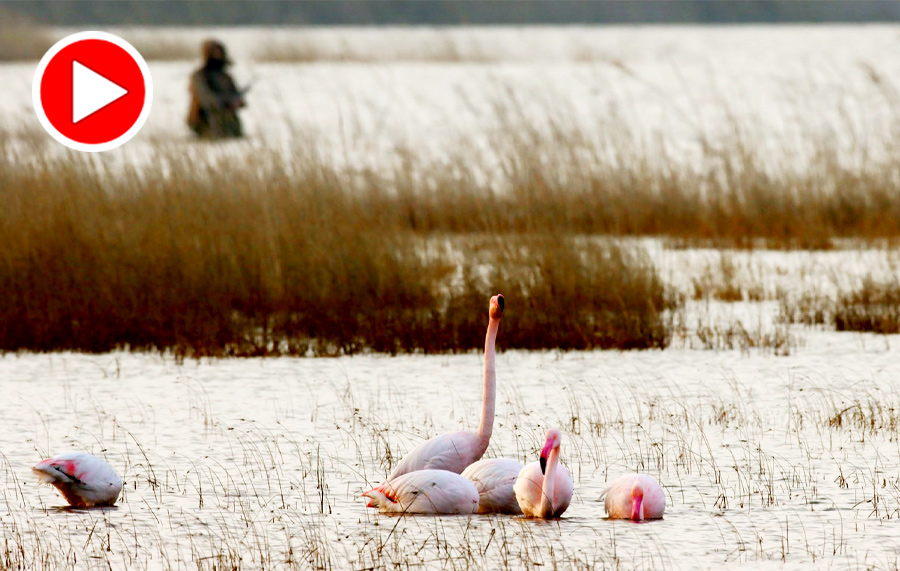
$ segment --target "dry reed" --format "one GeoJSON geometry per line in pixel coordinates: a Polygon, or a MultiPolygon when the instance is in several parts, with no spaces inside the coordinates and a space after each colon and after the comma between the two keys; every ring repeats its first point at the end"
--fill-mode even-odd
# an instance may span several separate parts
{"type": "Polygon", "coordinates": [[[49,30],[6,8],[0,7],[0,61],[38,61],[44,54],[57,40],[49,30]]]}
{"type": "MultiPolygon", "coordinates": [[[[385,194],[380,188],[348,189],[337,173],[312,160],[296,165],[250,170],[225,164],[199,172],[189,160],[173,161],[169,176],[126,173],[109,178],[76,161],[3,169],[0,191],[5,207],[0,215],[0,290],[0,348],[6,351],[72,349],[97,353],[117,348],[172,350],[189,355],[348,354],[369,350],[388,353],[462,351],[482,346],[485,299],[493,291],[508,295],[508,330],[501,345],[522,348],[665,347],[668,337],[664,313],[673,303],[648,261],[607,241],[581,243],[568,234],[516,235],[503,228],[474,241],[446,234],[414,232],[408,221],[419,208],[411,196],[385,194]]],[[[488,219],[503,219],[500,211],[488,219]]]]}
{"type": "Polygon", "coordinates": [[[406,224],[413,230],[428,232],[560,232],[589,235],[660,236],[685,244],[746,248],[831,249],[835,239],[849,238],[869,242],[900,239],[900,195],[893,190],[900,175],[900,163],[871,161],[853,167],[841,163],[836,150],[819,152],[803,170],[767,164],[766,158],[747,152],[740,140],[717,147],[707,147],[699,163],[671,166],[652,159],[615,118],[604,127],[606,142],[587,141],[588,133],[569,129],[565,120],[551,117],[547,126],[537,126],[523,114],[514,101],[496,104],[501,128],[491,141],[491,150],[498,155],[499,173],[492,173],[478,157],[457,156],[442,164],[420,164],[412,154],[397,171],[384,175],[370,175],[370,184],[401,190],[406,197],[398,216],[407,216],[406,224]]]}
{"type": "MultiPolygon", "coordinates": [[[[893,191],[900,164],[870,161],[848,168],[825,143],[805,171],[764,164],[739,137],[725,147],[708,144],[699,164],[665,165],[642,153],[642,145],[622,129],[604,129],[605,142],[592,141],[584,130],[572,130],[554,113],[535,125],[513,95],[495,105],[500,128],[490,142],[498,164],[492,169],[463,151],[441,163],[429,163],[410,150],[395,165],[377,169],[340,169],[312,153],[298,152],[287,161],[274,151],[235,160],[194,159],[157,152],[158,171],[134,169],[108,176],[82,158],[16,160],[17,153],[3,147],[0,175],[0,241],[0,286],[6,294],[0,302],[0,349],[107,351],[116,347],[172,349],[182,354],[349,354],[358,352],[461,351],[479,347],[483,302],[489,292],[501,291],[510,296],[508,347],[581,349],[666,347],[673,330],[665,311],[676,304],[645,259],[604,240],[610,236],[664,236],[681,242],[752,247],[829,247],[834,238],[900,239],[900,195],[893,191]]],[[[721,259],[722,284],[695,280],[695,296],[725,299],[760,299],[766,292],[737,284],[732,262],[721,259]]],[[[711,344],[787,346],[782,334],[756,342],[736,329],[709,336],[711,344]]]]}
{"type": "Polygon", "coordinates": [[[691,296],[696,300],[711,298],[727,302],[751,301],[755,302],[762,301],[766,298],[765,288],[758,278],[740,276],[738,267],[730,254],[720,253],[718,266],[708,265],[700,276],[691,278],[693,291],[691,296]]]}
{"type": "MultiPolygon", "coordinates": [[[[866,148],[857,148],[850,160],[843,156],[836,141],[812,138],[815,153],[801,169],[788,161],[782,164],[755,151],[735,119],[735,138],[714,144],[699,133],[702,151],[696,162],[670,163],[655,156],[665,150],[640,140],[622,117],[613,116],[588,129],[579,124],[577,112],[562,105],[546,108],[537,120],[525,111],[526,105],[511,91],[493,103],[496,127],[489,129],[488,150],[462,145],[456,153],[431,162],[413,149],[398,149],[396,155],[371,168],[334,168],[317,157],[293,157],[303,163],[325,165],[319,172],[305,166],[298,185],[316,186],[324,193],[334,186],[349,191],[345,199],[391,226],[420,234],[447,233],[455,234],[492,233],[639,236],[659,236],[684,245],[824,249],[832,248],[836,239],[852,239],[870,243],[900,240],[900,193],[895,192],[900,173],[900,163],[890,157],[900,156],[888,141],[884,159],[875,159],[866,148]]],[[[716,296],[753,299],[765,293],[757,291],[721,291],[716,296]]],[[[257,171],[269,158],[252,156],[242,160],[248,169],[257,171]]],[[[199,175],[186,168],[184,185],[194,186],[199,175]]],[[[272,176],[293,177],[290,167],[278,167],[272,176]]],[[[261,176],[253,184],[270,184],[261,176]]]]}
{"type": "Polygon", "coordinates": [[[175,37],[170,37],[160,34],[137,34],[133,33],[122,34],[146,60],[157,61],[200,61],[201,54],[200,41],[192,42],[175,37]]]}
{"type": "Polygon", "coordinates": [[[835,297],[816,294],[807,294],[795,299],[782,295],[779,300],[779,318],[783,323],[801,323],[807,325],[823,325],[841,331],[869,332],[879,334],[893,334],[900,333],[900,284],[895,277],[887,280],[867,274],[857,288],[839,290],[835,297]]]}
{"type": "Polygon", "coordinates": [[[482,62],[497,61],[503,56],[475,43],[459,41],[450,31],[429,30],[426,36],[418,38],[413,36],[399,42],[384,42],[381,38],[374,36],[360,43],[325,41],[320,35],[299,33],[289,38],[275,38],[254,48],[252,57],[255,61],[274,63],[359,62],[369,63],[382,62],[418,62],[441,63],[482,62]]]}
{"type": "Polygon", "coordinates": [[[852,291],[841,294],[838,298],[834,311],[834,326],[839,331],[862,331],[883,334],[895,334],[900,333],[900,282],[895,274],[893,281],[877,281],[870,276],[866,277],[860,287],[852,291]]]}

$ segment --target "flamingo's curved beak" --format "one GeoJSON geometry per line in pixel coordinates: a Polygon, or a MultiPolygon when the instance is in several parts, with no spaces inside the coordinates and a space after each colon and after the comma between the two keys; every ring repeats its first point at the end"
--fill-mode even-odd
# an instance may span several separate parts
{"type": "Polygon", "coordinates": [[[553,447],[552,442],[548,441],[545,445],[541,451],[539,460],[542,474],[546,474],[546,468],[547,460],[551,451],[553,447]]]}
{"type": "Polygon", "coordinates": [[[498,304],[500,309],[501,313],[504,311],[505,306],[505,302],[504,298],[502,294],[498,294],[497,297],[498,304]]]}

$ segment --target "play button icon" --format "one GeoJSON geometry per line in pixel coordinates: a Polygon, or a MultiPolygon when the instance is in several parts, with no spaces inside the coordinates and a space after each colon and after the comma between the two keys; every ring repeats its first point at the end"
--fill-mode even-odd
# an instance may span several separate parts
{"type": "Polygon", "coordinates": [[[78,122],[127,94],[127,90],[90,69],[79,62],[73,60],[72,98],[73,106],[73,124],[78,122]]]}
{"type": "Polygon", "coordinates": [[[33,99],[37,115],[42,125],[56,140],[76,150],[92,152],[108,150],[120,146],[132,138],[142,127],[149,113],[152,96],[152,83],[148,68],[142,57],[128,42],[114,35],[102,32],[82,32],[65,37],[44,55],[36,71],[33,86],[33,99]]]}

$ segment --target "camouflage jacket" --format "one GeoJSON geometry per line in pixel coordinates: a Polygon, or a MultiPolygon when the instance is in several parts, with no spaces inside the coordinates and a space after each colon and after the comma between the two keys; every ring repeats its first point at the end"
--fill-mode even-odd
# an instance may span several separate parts
{"type": "Polygon", "coordinates": [[[191,103],[188,118],[188,125],[197,135],[207,138],[239,137],[243,135],[242,125],[236,111],[245,105],[242,94],[237,88],[232,78],[226,71],[201,68],[192,74],[190,83],[191,103]]]}

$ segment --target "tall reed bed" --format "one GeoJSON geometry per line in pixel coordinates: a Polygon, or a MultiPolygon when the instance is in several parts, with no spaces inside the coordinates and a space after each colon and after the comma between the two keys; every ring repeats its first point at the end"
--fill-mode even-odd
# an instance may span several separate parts
{"type": "MultiPolygon", "coordinates": [[[[612,113],[598,124],[583,125],[578,111],[562,102],[533,103],[511,89],[498,94],[493,101],[487,147],[462,143],[458,150],[436,161],[427,161],[414,149],[400,149],[395,166],[388,162],[377,173],[363,170],[364,186],[376,195],[391,194],[383,212],[416,232],[503,232],[665,237],[688,246],[800,249],[830,249],[836,239],[895,242],[900,236],[900,195],[895,190],[900,174],[896,143],[881,140],[878,153],[866,143],[844,145],[817,126],[799,126],[806,151],[800,152],[786,140],[777,156],[763,149],[738,118],[724,119],[723,134],[696,133],[697,157],[672,159],[671,141],[645,141],[625,117],[612,113]],[[404,196],[402,201],[393,200],[394,193],[404,196]]],[[[850,117],[837,120],[851,130],[850,117]]],[[[729,114],[727,102],[721,101],[724,116],[729,114]]],[[[900,117],[887,120],[900,126],[900,117]]]]}
{"type": "MultiPolygon", "coordinates": [[[[733,116],[726,100],[712,100],[724,118],[712,134],[699,127],[680,142],[691,146],[690,159],[672,149],[678,141],[649,139],[614,110],[594,124],[586,123],[572,100],[543,101],[503,84],[478,117],[486,124],[468,140],[453,143],[436,157],[399,143],[384,153],[386,138],[349,127],[351,142],[342,141],[344,156],[334,161],[304,153],[265,171],[259,163],[279,162],[280,148],[247,146],[246,154],[227,166],[226,171],[250,170],[258,174],[234,176],[202,158],[202,166],[182,167],[172,173],[189,194],[194,187],[251,184],[272,194],[280,186],[307,188],[331,195],[333,186],[347,192],[332,203],[349,202],[368,221],[421,235],[491,233],[640,236],[661,236],[684,245],[827,249],[838,239],[897,242],[900,237],[899,161],[900,111],[888,111],[882,126],[866,131],[855,125],[852,111],[831,119],[843,136],[835,137],[831,126],[799,119],[792,137],[766,150],[749,125],[754,118],[733,116]],[[204,180],[204,170],[216,170],[219,182],[204,180]]],[[[893,84],[872,70],[863,94],[888,100],[891,109],[900,109],[893,84]]],[[[289,136],[315,148],[316,138],[297,126],[289,136]]],[[[60,165],[56,174],[49,164],[39,167],[50,176],[66,176],[75,167],[60,165]]],[[[269,124],[257,125],[265,133],[280,127],[277,107],[269,124]]],[[[13,164],[3,166],[14,170],[32,167],[13,164]]],[[[173,141],[161,139],[154,144],[167,147],[173,141]]],[[[27,139],[29,135],[16,133],[10,139],[27,139]]],[[[38,144],[28,155],[44,152],[38,144]]],[[[347,124],[363,121],[354,114],[347,124]]]]}
{"type": "Polygon", "coordinates": [[[822,325],[841,331],[869,332],[879,334],[900,334],[900,279],[895,273],[891,279],[887,279],[869,274],[856,287],[842,288],[833,296],[812,293],[805,294],[795,298],[784,295],[779,298],[779,318],[786,323],[800,323],[808,325],[822,325]]]}
{"type": "MultiPolygon", "coordinates": [[[[509,348],[657,348],[666,346],[674,330],[667,311],[678,303],[640,252],[617,246],[609,237],[653,235],[688,244],[828,248],[835,238],[900,239],[900,195],[894,190],[900,166],[889,154],[841,157],[836,143],[814,139],[817,150],[803,169],[763,158],[735,120],[732,140],[705,138],[697,162],[668,162],[652,154],[666,147],[643,142],[617,117],[590,129],[567,123],[578,114],[552,108],[535,120],[514,91],[495,102],[496,127],[489,129],[489,154],[475,144],[434,162],[408,148],[376,166],[343,165],[299,148],[286,158],[272,147],[230,147],[231,157],[197,146],[169,151],[151,150],[157,168],[127,167],[111,174],[102,168],[111,164],[69,154],[62,160],[47,159],[36,140],[23,154],[22,136],[0,139],[0,287],[0,349],[107,351],[115,347],[173,350],[181,354],[347,354],[370,350],[389,353],[465,351],[481,346],[486,295],[499,291],[509,295],[509,333],[500,343],[509,348]]],[[[764,294],[730,282],[712,296],[736,300],[764,294]]],[[[703,298],[707,285],[697,281],[695,295],[703,298]]]]}
{"type": "Polygon", "coordinates": [[[895,274],[892,281],[880,281],[868,276],[859,287],[851,291],[842,293],[838,298],[834,312],[834,324],[837,331],[863,331],[884,334],[900,334],[900,276],[895,274]]]}
{"type": "Polygon", "coordinates": [[[340,173],[311,159],[288,165],[209,164],[198,169],[190,160],[169,157],[168,174],[119,173],[111,177],[78,160],[7,166],[0,175],[0,243],[5,244],[0,255],[0,347],[4,350],[75,350],[102,352],[118,347],[167,350],[189,355],[347,354],[368,350],[391,353],[462,351],[482,346],[487,296],[498,291],[507,295],[509,328],[502,346],[527,348],[664,347],[668,339],[665,311],[675,303],[643,255],[603,240],[584,240],[552,228],[524,235],[501,223],[503,212],[484,212],[484,231],[477,237],[417,228],[409,221],[421,208],[413,194],[388,192],[377,184],[350,185],[340,173]]]}
{"type": "Polygon", "coordinates": [[[48,29],[33,22],[28,18],[20,15],[11,9],[0,6],[0,62],[15,61],[38,61],[49,48],[59,39],[48,29]]]}
{"type": "Polygon", "coordinates": [[[564,128],[556,136],[529,130],[525,119],[510,120],[503,133],[490,144],[499,164],[494,168],[483,158],[465,152],[442,163],[427,162],[411,156],[377,174],[368,170],[350,176],[340,175],[341,184],[362,186],[367,201],[397,224],[417,232],[482,233],[561,233],[575,235],[659,236],[687,246],[796,249],[831,249],[836,239],[896,242],[900,236],[900,197],[893,182],[900,178],[900,162],[878,161],[849,167],[832,155],[819,155],[801,173],[788,166],[766,165],[766,159],[727,145],[705,156],[696,164],[665,165],[641,153],[639,142],[625,138],[618,150],[612,141],[597,143],[565,138],[564,128]]]}
{"type": "MultiPolygon", "coordinates": [[[[802,173],[788,166],[767,164],[765,157],[744,151],[739,142],[726,143],[724,148],[708,149],[697,165],[683,164],[673,167],[640,155],[638,141],[623,144],[629,149],[610,158],[602,156],[597,148],[588,152],[576,142],[557,144],[543,137],[521,142],[503,153],[503,168],[511,192],[504,194],[483,192],[505,216],[506,224],[517,230],[564,227],[574,232],[638,236],[648,235],[663,236],[689,244],[710,244],[718,246],[793,248],[830,248],[835,237],[868,240],[900,238],[900,195],[895,190],[895,181],[900,175],[900,163],[872,161],[863,165],[845,165],[833,154],[817,155],[802,173]],[[538,150],[553,148],[546,154],[538,150]]],[[[451,224],[460,229],[473,223],[465,216],[429,222],[433,228],[451,224]]],[[[425,211],[454,212],[449,204],[425,211]]]]}

